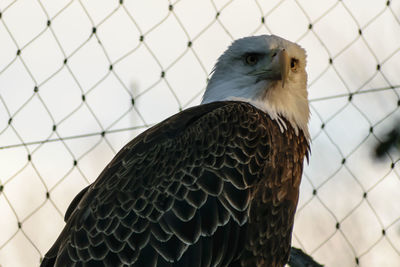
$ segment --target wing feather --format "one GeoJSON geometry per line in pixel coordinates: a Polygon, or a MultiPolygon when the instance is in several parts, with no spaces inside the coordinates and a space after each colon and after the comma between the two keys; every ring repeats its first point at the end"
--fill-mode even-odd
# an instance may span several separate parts
{"type": "MultiPolygon", "coordinates": [[[[273,217],[264,232],[248,231],[249,216],[252,212],[250,207],[254,197],[260,195],[263,203],[274,203],[276,192],[270,189],[257,193],[255,188],[262,177],[268,177],[267,188],[279,186],[280,173],[274,169],[272,159],[278,154],[272,149],[274,129],[280,129],[266,114],[246,103],[225,101],[207,104],[192,108],[177,114],[144,132],[125,146],[108,165],[95,182],[81,191],[72,202],[65,216],[67,224],[53,246],[46,255],[41,266],[69,266],[76,262],[84,262],[88,265],[118,266],[124,264],[138,266],[236,266],[241,256],[250,253],[248,235],[263,240],[277,231],[278,218],[273,217]]],[[[277,212],[290,220],[290,216],[278,205],[277,212]]],[[[296,197],[295,193],[288,192],[282,195],[296,197]]],[[[293,167],[293,173],[302,173],[293,167]]],[[[273,248],[275,254],[278,243],[273,248]]],[[[272,213],[266,209],[267,216],[272,213]]],[[[284,230],[281,235],[287,234],[284,230]]]]}

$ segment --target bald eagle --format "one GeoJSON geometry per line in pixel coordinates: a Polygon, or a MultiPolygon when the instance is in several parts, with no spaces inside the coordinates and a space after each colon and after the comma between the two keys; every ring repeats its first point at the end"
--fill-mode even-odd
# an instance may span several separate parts
{"type": "Polygon", "coordinates": [[[66,226],[45,256],[41,266],[260,266],[283,267],[289,258],[294,217],[298,199],[304,158],[309,156],[309,135],[308,131],[309,109],[307,93],[306,53],[299,45],[273,35],[263,35],[238,39],[220,56],[214,68],[200,105],[183,111],[167,119],[139,135],[125,146],[106,167],[94,183],[83,189],[74,199],[65,214],[66,226]]]}

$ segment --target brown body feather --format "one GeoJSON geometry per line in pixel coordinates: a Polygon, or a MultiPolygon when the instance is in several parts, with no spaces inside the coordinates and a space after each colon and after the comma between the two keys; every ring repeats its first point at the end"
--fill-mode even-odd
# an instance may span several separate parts
{"type": "Polygon", "coordinates": [[[226,101],[207,104],[192,108],[175,115],[143,133],[126,145],[109,164],[94,183],[83,190],[73,201],[66,214],[66,226],[46,256],[41,266],[258,266],[284,266],[289,256],[294,215],[297,203],[304,157],[308,152],[308,144],[302,132],[297,136],[288,122],[287,128],[283,134],[277,123],[264,113],[247,103],[226,101]]]}

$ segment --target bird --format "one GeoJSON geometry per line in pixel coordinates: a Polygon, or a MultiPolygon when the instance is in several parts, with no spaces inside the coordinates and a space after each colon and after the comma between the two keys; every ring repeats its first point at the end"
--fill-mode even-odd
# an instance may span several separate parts
{"type": "Polygon", "coordinates": [[[275,35],[246,36],[235,40],[218,59],[211,73],[200,105],[186,109],[166,119],[140,134],[121,149],[92,184],[83,189],[72,201],[65,214],[66,225],[41,262],[41,266],[175,266],[242,266],[260,266],[281,267],[287,263],[290,253],[292,232],[304,162],[310,155],[310,139],[308,124],[310,115],[307,89],[306,52],[300,45],[275,35]]]}

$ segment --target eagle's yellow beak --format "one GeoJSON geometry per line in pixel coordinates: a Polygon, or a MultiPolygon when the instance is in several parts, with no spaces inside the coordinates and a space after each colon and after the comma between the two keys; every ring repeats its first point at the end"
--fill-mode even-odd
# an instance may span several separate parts
{"type": "Polygon", "coordinates": [[[288,77],[290,66],[290,60],[288,54],[285,49],[280,49],[268,64],[247,74],[251,75],[256,76],[261,80],[271,79],[272,80],[282,80],[282,89],[285,84],[288,77]]]}

